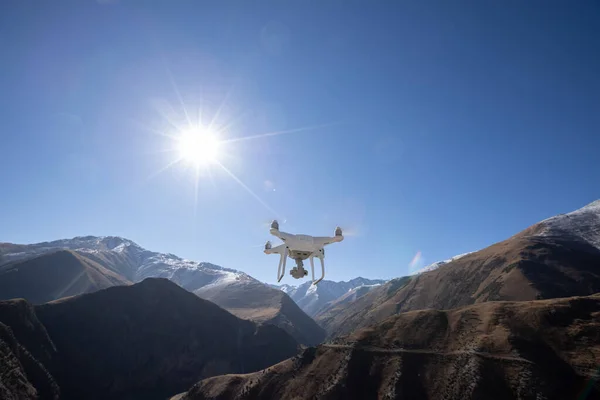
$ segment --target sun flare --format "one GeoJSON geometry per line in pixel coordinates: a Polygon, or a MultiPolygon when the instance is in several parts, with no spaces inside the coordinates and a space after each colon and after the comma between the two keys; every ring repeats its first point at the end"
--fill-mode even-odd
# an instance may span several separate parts
{"type": "Polygon", "coordinates": [[[182,133],[179,139],[178,146],[181,158],[188,162],[198,165],[203,165],[212,163],[218,161],[220,143],[216,135],[208,130],[200,129],[194,129],[182,133]]]}

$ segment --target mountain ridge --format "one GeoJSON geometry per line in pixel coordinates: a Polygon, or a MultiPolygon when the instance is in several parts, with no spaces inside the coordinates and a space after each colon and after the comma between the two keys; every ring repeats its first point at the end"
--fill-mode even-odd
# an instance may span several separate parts
{"type": "Polygon", "coordinates": [[[395,314],[420,309],[447,309],[485,301],[502,300],[531,300],[547,298],[589,295],[600,291],[600,245],[596,238],[600,238],[600,208],[597,201],[572,212],[546,219],[486,248],[463,255],[423,273],[391,280],[348,303],[337,305],[316,315],[315,320],[328,331],[328,337],[349,333],[356,329],[367,327],[395,314]]]}

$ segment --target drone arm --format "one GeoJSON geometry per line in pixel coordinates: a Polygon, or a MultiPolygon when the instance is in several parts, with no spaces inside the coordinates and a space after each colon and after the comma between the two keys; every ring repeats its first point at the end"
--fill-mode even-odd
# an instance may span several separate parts
{"type": "Polygon", "coordinates": [[[288,239],[294,236],[294,235],[284,232],[280,231],[277,229],[271,228],[270,230],[270,234],[277,237],[283,241],[285,242],[288,239]]]}
{"type": "Polygon", "coordinates": [[[264,253],[267,254],[281,254],[285,251],[286,245],[284,244],[282,244],[272,248],[265,248],[264,253]]]}
{"type": "Polygon", "coordinates": [[[340,235],[341,236],[325,237],[315,237],[314,236],[313,241],[317,246],[322,247],[329,244],[337,242],[341,242],[344,238],[344,237],[340,235]]]}

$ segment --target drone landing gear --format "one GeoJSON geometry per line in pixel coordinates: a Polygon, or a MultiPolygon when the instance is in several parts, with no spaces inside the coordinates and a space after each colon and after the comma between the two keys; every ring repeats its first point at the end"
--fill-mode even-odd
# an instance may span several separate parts
{"type": "MultiPolygon", "coordinates": [[[[312,274],[312,284],[315,285],[324,279],[325,274],[324,265],[324,253],[322,250],[319,252],[315,252],[309,257],[311,266],[312,274]],[[314,267],[314,257],[319,258],[321,263],[322,275],[319,279],[315,280],[314,267]]],[[[296,279],[300,279],[305,277],[308,275],[308,271],[303,267],[303,260],[300,258],[295,258],[296,264],[297,265],[290,270],[290,275],[296,279]]],[[[284,251],[280,255],[280,262],[278,268],[278,281],[279,283],[284,276],[287,258],[289,254],[289,250],[286,245],[284,251]]]]}
{"type": "Polygon", "coordinates": [[[324,278],[325,274],[324,263],[324,254],[322,251],[321,254],[316,257],[320,259],[321,264],[322,274],[321,278],[315,281],[314,272],[314,258],[312,255],[310,258],[311,267],[312,273],[312,277],[313,285],[315,285],[320,282],[324,278]]]}

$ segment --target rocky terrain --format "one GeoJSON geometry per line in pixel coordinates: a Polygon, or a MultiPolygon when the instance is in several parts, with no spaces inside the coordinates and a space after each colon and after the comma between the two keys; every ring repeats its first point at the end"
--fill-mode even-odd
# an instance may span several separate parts
{"type": "Polygon", "coordinates": [[[296,354],[299,348],[298,344],[288,333],[273,325],[263,325],[240,319],[211,302],[202,299],[166,279],[149,278],[129,286],[116,286],[91,293],[65,298],[34,307],[23,299],[0,302],[0,355],[4,361],[0,367],[0,391],[6,399],[53,398],[60,392],[60,399],[163,399],[187,388],[200,379],[225,373],[242,373],[260,370],[296,354]]]}
{"type": "Polygon", "coordinates": [[[442,310],[486,301],[507,300],[528,300],[590,295],[600,291],[600,202],[595,202],[572,213],[559,216],[540,222],[505,240],[478,251],[467,254],[417,275],[392,280],[371,290],[353,301],[335,305],[315,316],[316,321],[327,330],[329,337],[349,333],[356,329],[375,324],[390,316],[407,311],[431,308],[442,310]]]}
{"type": "Polygon", "coordinates": [[[45,328],[36,316],[33,305],[22,299],[0,302],[0,399],[47,399],[58,400],[60,396],[60,390],[54,378],[46,368],[56,368],[58,353],[45,328]]]}
{"type": "Polygon", "coordinates": [[[391,317],[373,326],[319,346],[305,349],[302,354],[257,372],[249,374],[230,374],[206,379],[196,384],[188,391],[172,398],[181,400],[228,399],[395,399],[523,399],[600,399],[600,385],[597,381],[600,362],[600,295],[584,297],[518,302],[487,302],[445,311],[431,310],[412,311],[391,317]]]}

